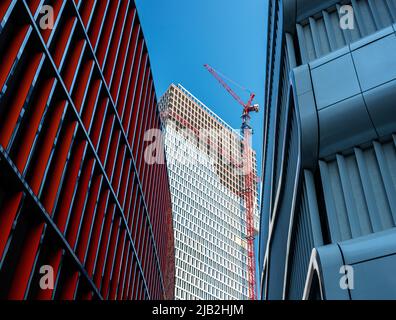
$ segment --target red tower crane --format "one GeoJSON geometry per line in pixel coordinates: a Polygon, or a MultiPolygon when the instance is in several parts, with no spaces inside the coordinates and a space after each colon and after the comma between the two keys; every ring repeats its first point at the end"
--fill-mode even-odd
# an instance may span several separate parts
{"type": "Polygon", "coordinates": [[[245,187],[242,193],[246,209],[246,235],[248,259],[248,271],[249,297],[252,300],[256,300],[256,268],[254,250],[254,241],[255,237],[254,224],[254,202],[253,198],[254,186],[254,175],[252,165],[252,155],[250,143],[252,135],[252,129],[250,125],[250,112],[259,112],[259,105],[255,104],[255,105],[252,104],[255,97],[255,93],[250,93],[250,97],[248,102],[244,103],[242,99],[236,94],[226,82],[223,75],[222,75],[210,66],[206,64],[204,66],[243,108],[242,121],[242,125],[241,129],[243,137],[243,164],[244,170],[245,187]]]}

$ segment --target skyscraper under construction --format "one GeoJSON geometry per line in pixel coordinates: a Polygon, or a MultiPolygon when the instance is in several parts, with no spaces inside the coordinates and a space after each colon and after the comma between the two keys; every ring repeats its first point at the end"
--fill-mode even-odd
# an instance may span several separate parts
{"type": "MultiPolygon", "coordinates": [[[[159,106],[165,126],[165,144],[173,207],[173,216],[175,235],[176,288],[175,293],[176,299],[248,299],[247,252],[245,213],[246,208],[243,200],[244,178],[242,155],[242,137],[200,101],[180,85],[171,85],[160,101],[159,106]]],[[[257,172],[255,153],[252,149],[252,169],[255,176],[257,172]]],[[[257,204],[257,189],[255,185],[254,192],[254,203],[257,204]]],[[[258,206],[255,205],[255,220],[258,221],[258,206]]]]}

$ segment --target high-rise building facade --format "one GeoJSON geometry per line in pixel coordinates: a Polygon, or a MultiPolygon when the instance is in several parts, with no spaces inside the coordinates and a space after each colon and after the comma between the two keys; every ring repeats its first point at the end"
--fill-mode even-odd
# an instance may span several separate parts
{"type": "MultiPolygon", "coordinates": [[[[171,85],[160,101],[159,106],[165,125],[165,144],[172,197],[175,238],[176,278],[175,299],[201,299],[212,300],[237,299],[244,300],[248,298],[247,253],[245,214],[245,208],[242,195],[244,183],[243,171],[240,170],[242,141],[239,133],[232,129],[206,106],[180,85],[171,85]]],[[[252,149],[252,167],[255,175],[257,172],[255,153],[252,149]]],[[[256,221],[258,221],[258,206],[255,207],[256,221]]],[[[255,203],[257,203],[257,193],[255,189],[254,195],[255,203]]]]}
{"type": "Polygon", "coordinates": [[[264,185],[262,190],[260,256],[263,299],[357,299],[396,298],[396,228],[396,115],[395,111],[396,91],[396,0],[313,1],[301,0],[269,0],[266,99],[263,166],[264,185]]]}
{"type": "Polygon", "coordinates": [[[148,165],[144,158],[144,150],[150,141],[143,140],[146,129],[160,128],[160,120],[148,54],[134,1],[81,1],[6,0],[0,2],[0,299],[155,299],[174,298],[174,252],[169,183],[166,164],[148,165]]]}

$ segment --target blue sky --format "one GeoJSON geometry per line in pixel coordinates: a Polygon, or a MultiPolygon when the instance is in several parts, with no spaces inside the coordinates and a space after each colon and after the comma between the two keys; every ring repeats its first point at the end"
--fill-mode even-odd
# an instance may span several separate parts
{"type": "MultiPolygon", "coordinates": [[[[253,145],[258,154],[258,169],[261,165],[262,142],[265,69],[265,49],[267,16],[267,0],[136,0],[137,5],[149,52],[157,93],[160,98],[171,83],[180,83],[234,128],[240,128],[242,108],[203,67],[206,62],[230,78],[257,94],[256,102],[261,105],[261,113],[253,115],[252,125],[255,130],[253,145]]],[[[244,101],[248,101],[248,93],[234,88],[244,101]]]]}

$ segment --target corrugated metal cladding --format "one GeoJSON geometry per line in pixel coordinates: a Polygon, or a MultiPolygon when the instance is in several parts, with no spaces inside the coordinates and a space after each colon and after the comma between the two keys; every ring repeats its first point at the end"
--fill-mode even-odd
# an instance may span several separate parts
{"type": "Polygon", "coordinates": [[[312,248],[315,246],[313,237],[312,224],[310,217],[308,196],[309,196],[307,189],[306,182],[304,182],[301,197],[301,202],[297,210],[294,233],[291,242],[294,249],[290,255],[290,263],[291,267],[290,274],[290,287],[287,298],[289,299],[296,300],[301,299],[303,294],[306,277],[311,254],[312,248]]]}
{"type": "Polygon", "coordinates": [[[296,26],[301,57],[303,64],[310,62],[340,48],[389,26],[396,22],[396,0],[352,0],[350,3],[353,7],[355,18],[355,26],[353,30],[344,30],[340,28],[340,5],[322,11],[317,15],[310,17],[296,26]]]}
{"type": "Polygon", "coordinates": [[[396,227],[396,138],[394,135],[393,141],[385,143],[373,142],[372,148],[362,149],[356,147],[352,155],[337,155],[335,160],[329,161],[320,161],[320,170],[330,230],[331,239],[333,243],[347,240],[396,227]]]}
{"type": "Polygon", "coordinates": [[[144,160],[144,148],[149,144],[142,139],[147,128],[161,128],[149,60],[134,1],[74,1],[6,0],[0,2],[0,262],[0,299],[153,299],[172,298],[174,289],[173,235],[169,186],[166,165],[149,166],[144,160]],[[41,9],[44,4],[54,6],[54,29],[40,29],[41,9]],[[40,286],[41,268],[46,265],[52,266],[54,273],[54,290],[43,290],[40,286]]]}

